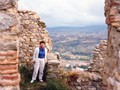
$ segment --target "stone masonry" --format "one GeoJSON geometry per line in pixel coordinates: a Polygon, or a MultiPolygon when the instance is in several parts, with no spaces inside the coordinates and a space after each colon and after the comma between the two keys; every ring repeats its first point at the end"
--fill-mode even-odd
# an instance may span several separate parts
{"type": "Polygon", "coordinates": [[[49,54],[48,55],[48,59],[53,59],[53,56],[56,60],[56,55],[52,53],[51,54],[52,46],[52,42],[51,37],[50,39],[47,29],[46,31],[46,26],[44,22],[41,21],[41,19],[35,12],[31,11],[21,10],[20,12],[17,8],[17,0],[0,0],[0,90],[19,90],[20,74],[19,76],[18,69],[18,64],[21,65],[25,65],[29,63],[31,66],[31,62],[30,62],[33,58],[33,53],[35,49],[35,47],[39,46],[39,42],[42,40],[44,40],[46,42],[46,46],[48,50],[49,54]]]}
{"type": "Polygon", "coordinates": [[[104,65],[103,76],[104,84],[108,85],[107,86],[107,90],[120,90],[120,60],[119,55],[120,57],[119,53],[120,55],[119,51],[120,53],[120,0],[105,0],[105,10],[106,22],[108,26],[108,35],[107,50],[107,55],[104,62],[105,62],[104,65]]]}
{"type": "Polygon", "coordinates": [[[120,0],[105,0],[105,9],[106,23],[108,26],[108,39],[106,44],[106,42],[102,42],[99,47],[96,47],[94,51],[94,55],[93,62],[91,66],[91,69],[90,69],[93,73],[93,71],[101,74],[103,79],[103,84],[104,84],[106,88],[105,90],[120,90],[120,0]],[[101,46],[103,47],[100,47],[101,46]]]}
{"type": "Polygon", "coordinates": [[[98,73],[98,74],[102,75],[104,64],[105,59],[106,55],[107,47],[107,40],[102,40],[99,45],[94,48],[93,53],[93,59],[92,60],[89,68],[88,71],[98,73]]]}
{"type": "Polygon", "coordinates": [[[46,46],[49,52],[50,52],[52,48],[52,44],[51,37],[50,39],[47,29],[46,31],[46,27],[45,23],[42,22],[41,19],[35,12],[31,11],[21,10],[23,11],[18,11],[19,20],[20,36],[19,36],[20,38],[19,43],[20,41],[19,46],[19,61],[21,64],[25,64],[33,59],[33,53],[35,49],[36,46],[39,46],[39,42],[42,40],[44,40],[46,42],[46,46]]]}
{"type": "MultiPolygon", "coordinates": [[[[35,47],[39,45],[39,41],[44,40],[49,51],[53,50],[52,49],[52,43],[51,39],[48,34],[48,31],[44,28],[46,27],[45,25],[38,16],[35,12],[29,11],[18,11],[17,8],[17,0],[0,0],[0,90],[19,90],[20,74],[19,76],[18,69],[18,62],[22,64],[26,64],[27,61],[31,61],[32,59],[33,52],[35,48],[35,47]]],[[[79,72],[80,76],[76,77],[76,73],[67,76],[70,76],[70,81],[68,80],[69,85],[71,86],[73,85],[77,89],[72,89],[74,90],[120,90],[120,0],[105,0],[105,10],[106,22],[108,26],[108,39],[106,43],[106,41],[102,41],[100,45],[94,49],[94,56],[93,60],[94,64],[92,67],[91,72],[79,72]],[[74,85],[72,77],[75,77],[77,81],[76,85],[74,85]],[[105,89],[102,88],[101,85],[102,80],[103,80],[103,84],[106,86],[105,89]],[[99,72],[102,77],[102,78],[98,75],[92,72],[99,72]],[[87,81],[83,80],[83,77],[85,77],[84,79],[90,78],[90,82],[88,79],[87,81]],[[95,84],[97,80],[98,84],[95,84]],[[88,89],[88,85],[90,85],[89,87],[88,89]],[[100,87],[95,87],[98,86],[100,87]]],[[[49,67],[48,71],[50,75],[46,77],[48,79],[55,76],[56,77],[55,75],[60,75],[57,69],[60,63],[59,61],[49,61],[48,63],[49,67]],[[56,69],[57,71],[54,70],[56,69]]]]}
{"type": "Polygon", "coordinates": [[[17,0],[0,0],[0,90],[19,90],[19,86],[20,76],[18,72],[18,47],[17,49],[18,45],[18,33],[19,31],[18,26],[17,9],[17,0]]]}

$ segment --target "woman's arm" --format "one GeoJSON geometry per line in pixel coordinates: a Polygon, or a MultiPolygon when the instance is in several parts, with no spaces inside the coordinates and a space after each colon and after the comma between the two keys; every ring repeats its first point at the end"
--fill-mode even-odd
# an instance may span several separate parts
{"type": "Polygon", "coordinates": [[[35,47],[35,50],[33,54],[33,61],[36,61],[36,57],[37,49],[35,47]]]}
{"type": "Polygon", "coordinates": [[[45,48],[45,61],[47,64],[47,48],[45,48]]]}

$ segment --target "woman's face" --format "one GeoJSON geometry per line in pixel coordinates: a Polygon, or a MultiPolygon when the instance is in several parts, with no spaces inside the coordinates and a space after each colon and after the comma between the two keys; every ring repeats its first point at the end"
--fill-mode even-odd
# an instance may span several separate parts
{"type": "Polygon", "coordinates": [[[41,42],[40,47],[44,48],[46,46],[44,45],[46,44],[42,43],[41,42]]]}

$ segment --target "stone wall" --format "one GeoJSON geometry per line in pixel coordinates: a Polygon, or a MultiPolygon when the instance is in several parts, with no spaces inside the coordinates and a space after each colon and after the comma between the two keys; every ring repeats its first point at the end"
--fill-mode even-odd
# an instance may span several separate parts
{"type": "Polygon", "coordinates": [[[120,60],[119,56],[120,48],[120,0],[105,0],[105,10],[106,22],[108,26],[108,34],[107,55],[105,59],[103,76],[104,84],[108,85],[107,86],[107,90],[120,90],[120,60]]]}
{"type": "Polygon", "coordinates": [[[100,74],[101,76],[102,74],[103,80],[103,84],[107,86],[106,90],[120,90],[120,1],[118,0],[105,0],[105,9],[106,23],[108,26],[108,38],[107,43],[102,41],[102,42],[99,46],[94,49],[94,56],[93,61],[91,65],[91,69],[90,67],[89,71],[94,72],[96,72],[100,74]]]}
{"type": "Polygon", "coordinates": [[[55,78],[59,78],[57,79],[61,78],[60,75],[60,66],[61,62],[57,60],[49,60],[47,64],[46,73],[47,73],[46,78],[47,82],[49,79],[55,78]]]}
{"type": "Polygon", "coordinates": [[[18,11],[18,14],[20,19],[19,24],[20,22],[20,39],[19,48],[20,46],[19,52],[20,56],[19,54],[19,61],[21,64],[25,64],[28,62],[26,61],[31,61],[33,58],[33,53],[35,49],[36,46],[39,46],[39,42],[42,40],[44,40],[46,43],[46,45],[48,49],[48,51],[51,51],[52,49],[52,44],[51,37],[50,39],[47,29],[46,31],[46,27],[45,23],[42,22],[40,17],[34,12],[33,11],[29,11],[21,10],[23,11],[18,11]]]}
{"type": "MultiPolygon", "coordinates": [[[[52,44],[51,39],[48,34],[48,31],[44,28],[46,27],[39,17],[35,12],[29,11],[18,11],[17,8],[17,0],[0,0],[0,90],[19,90],[19,83],[20,79],[18,71],[18,56],[19,58],[19,62],[26,65],[27,61],[32,61],[33,52],[35,48],[35,47],[39,45],[39,41],[44,40],[49,51],[51,51],[52,47],[52,44]]],[[[59,78],[63,79],[65,76],[64,80],[71,86],[72,86],[73,90],[103,90],[120,90],[120,1],[118,0],[105,0],[105,10],[106,22],[108,26],[108,38],[107,43],[106,45],[106,41],[101,41],[103,42],[99,46],[95,48],[94,53],[94,57],[93,61],[94,65],[91,66],[93,67],[91,70],[92,73],[88,72],[82,72],[69,74],[68,71],[66,76],[66,72],[61,71],[59,66],[60,62],[55,60],[51,61],[48,62],[48,67],[49,67],[47,71],[48,73],[47,79],[53,78],[58,76],[59,74],[60,76],[59,78]],[[103,79],[104,84],[108,88],[104,89],[103,89],[101,85],[101,80],[103,79]],[[103,78],[102,78],[98,75],[92,72],[97,72],[101,74],[103,78]]]]}
{"type": "Polygon", "coordinates": [[[102,75],[104,64],[105,59],[106,55],[107,47],[107,41],[106,40],[102,40],[99,45],[94,48],[93,53],[93,59],[92,60],[89,68],[88,71],[97,73],[101,75],[102,75]]]}
{"type": "Polygon", "coordinates": [[[19,83],[20,79],[19,75],[20,76],[18,72],[18,34],[19,30],[18,27],[17,23],[18,25],[17,14],[17,0],[0,0],[0,90],[19,90],[19,83]]]}

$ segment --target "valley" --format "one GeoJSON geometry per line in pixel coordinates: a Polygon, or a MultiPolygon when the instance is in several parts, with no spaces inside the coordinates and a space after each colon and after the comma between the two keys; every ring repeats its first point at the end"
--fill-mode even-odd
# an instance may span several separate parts
{"type": "Polygon", "coordinates": [[[59,27],[51,28],[47,28],[51,37],[53,41],[53,52],[57,52],[60,53],[61,58],[67,60],[76,60],[89,61],[92,57],[92,51],[96,45],[100,43],[101,40],[106,40],[107,36],[107,30],[106,26],[90,26],[86,27],[59,27]]]}

